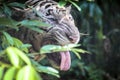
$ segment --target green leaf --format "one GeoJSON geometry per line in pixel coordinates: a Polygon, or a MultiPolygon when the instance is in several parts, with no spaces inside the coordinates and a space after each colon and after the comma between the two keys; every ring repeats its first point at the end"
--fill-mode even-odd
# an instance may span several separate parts
{"type": "Polygon", "coordinates": [[[24,44],[20,47],[23,48],[28,48],[32,46],[31,44],[24,44]]]}
{"type": "Polygon", "coordinates": [[[64,46],[56,45],[46,45],[41,48],[40,51],[41,54],[48,53],[50,53],[62,51],[68,51],[72,49],[70,48],[76,47],[81,45],[78,44],[69,44],[64,46]]]}
{"type": "Polygon", "coordinates": [[[5,4],[3,4],[3,9],[5,14],[9,17],[10,17],[12,12],[11,11],[9,7],[5,4]]]}
{"type": "Polygon", "coordinates": [[[61,76],[58,75],[58,71],[55,69],[51,67],[50,67],[41,66],[37,67],[38,72],[43,72],[49,74],[50,74],[59,78],[61,76]]]}
{"type": "Polygon", "coordinates": [[[59,4],[60,8],[61,7],[65,6],[67,2],[64,0],[60,0],[58,4],[59,4]]]}
{"type": "Polygon", "coordinates": [[[10,47],[10,45],[6,39],[5,36],[1,36],[1,41],[2,41],[1,45],[3,49],[4,47],[4,49],[8,47],[9,45],[10,47]]]}
{"type": "Polygon", "coordinates": [[[23,26],[40,26],[47,27],[45,26],[50,27],[50,25],[43,22],[39,20],[24,20],[18,23],[21,24],[23,26]]]}
{"type": "Polygon", "coordinates": [[[11,64],[0,61],[0,67],[7,68],[11,67],[11,64]]]}
{"type": "Polygon", "coordinates": [[[12,2],[14,3],[9,3],[8,6],[14,7],[25,8],[25,5],[17,2],[12,2]]]}
{"type": "Polygon", "coordinates": [[[3,75],[4,71],[4,67],[0,67],[0,80],[2,80],[3,75]]]}
{"type": "Polygon", "coordinates": [[[18,48],[22,45],[23,45],[22,41],[21,41],[18,39],[14,37],[13,36],[14,46],[18,48]]]}
{"type": "Polygon", "coordinates": [[[9,80],[7,79],[12,80],[15,78],[16,72],[16,68],[14,67],[12,67],[8,69],[5,74],[3,80],[9,80]]]}
{"type": "Polygon", "coordinates": [[[88,51],[81,49],[72,48],[71,52],[72,51],[75,51],[81,53],[90,53],[88,51]]]}
{"type": "Polygon", "coordinates": [[[3,34],[6,38],[6,39],[11,46],[13,46],[14,42],[12,37],[6,32],[2,31],[4,32],[2,32],[3,34]]]}
{"type": "Polygon", "coordinates": [[[80,46],[80,44],[69,44],[64,46],[54,45],[47,45],[43,46],[40,50],[40,54],[50,53],[64,51],[70,51],[74,52],[76,56],[80,59],[82,58],[80,56],[79,53],[90,53],[82,49],[73,48],[76,47],[80,46]]]}
{"type": "Polygon", "coordinates": [[[14,47],[8,47],[6,50],[6,52],[8,55],[12,64],[16,67],[20,67],[21,65],[21,60],[19,59],[22,59],[26,64],[31,65],[30,59],[24,54],[26,53],[24,53],[18,49],[14,47]]]}
{"type": "Polygon", "coordinates": [[[51,67],[49,67],[43,66],[36,62],[37,61],[32,60],[33,66],[34,64],[38,72],[43,72],[49,74],[50,74],[59,78],[60,76],[59,77],[59,72],[55,69],[51,67]]]}
{"type": "Polygon", "coordinates": [[[18,68],[20,65],[19,66],[20,60],[17,54],[15,53],[17,53],[13,47],[9,47],[6,49],[6,53],[7,53],[11,63],[16,67],[18,68]]]}
{"type": "Polygon", "coordinates": [[[42,80],[40,76],[41,75],[38,75],[34,68],[32,66],[26,65],[28,66],[25,66],[21,69],[19,71],[17,75],[16,80],[42,80]]]}
{"type": "Polygon", "coordinates": [[[58,49],[61,50],[61,46],[55,45],[47,45],[43,46],[40,50],[40,54],[49,53],[55,52],[53,50],[57,51],[54,49],[58,49]]]}
{"type": "Polygon", "coordinates": [[[18,39],[13,37],[14,42],[14,46],[20,49],[21,50],[26,52],[27,54],[28,52],[28,47],[32,46],[29,44],[23,44],[22,41],[21,41],[18,39]]]}
{"type": "Polygon", "coordinates": [[[89,53],[89,52],[82,49],[80,49],[72,48],[71,51],[74,52],[75,55],[80,59],[81,59],[81,57],[79,53],[89,53]]]}
{"type": "Polygon", "coordinates": [[[41,33],[44,31],[39,28],[40,27],[34,26],[24,26],[34,31],[41,33]]]}
{"type": "Polygon", "coordinates": [[[29,52],[28,48],[32,46],[31,44],[24,44],[20,46],[20,50],[21,50],[27,53],[29,52]]]}
{"type": "Polygon", "coordinates": [[[69,2],[75,6],[78,10],[79,11],[81,11],[81,8],[74,2],[70,0],[68,0],[69,2]]]}
{"type": "Polygon", "coordinates": [[[25,63],[26,61],[26,64],[31,65],[30,59],[24,54],[26,53],[24,53],[18,49],[14,47],[9,47],[9,50],[10,48],[13,52],[14,53],[18,55],[25,63]]]}
{"type": "Polygon", "coordinates": [[[32,30],[42,33],[40,32],[44,32],[40,29],[40,26],[45,27],[50,27],[50,25],[43,22],[39,20],[24,20],[20,22],[19,23],[18,25],[24,26],[31,29],[32,30]]]}
{"type": "Polygon", "coordinates": [[[79,58],[77,59],[81,59],[81,57],[78,52],[77,52],[73,50],[72,52],[74,52],[74,54],[79,58]]]}
{"type": "Polygon", "coordinates": [[[15,21],[9,18],[4,17],[0,17],[0,26],[2,26],[6,27],[4,26],[16,29],[18,29],[17,26],[18,22],[15,21]]]}

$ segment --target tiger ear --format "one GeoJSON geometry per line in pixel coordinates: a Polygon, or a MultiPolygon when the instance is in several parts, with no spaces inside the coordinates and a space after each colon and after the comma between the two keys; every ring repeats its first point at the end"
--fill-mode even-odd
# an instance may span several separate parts
{"type": "Polygon", "coordinates": [[[67,13],[70,13],[71,9],[72,4],[71,6],[70,4],[67,8],[66,6],[67,13]]]}

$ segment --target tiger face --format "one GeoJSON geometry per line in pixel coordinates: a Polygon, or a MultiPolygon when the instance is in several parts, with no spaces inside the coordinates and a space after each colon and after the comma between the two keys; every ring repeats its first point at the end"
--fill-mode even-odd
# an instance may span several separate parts
{"type": "Polygon", "coordinates": [[[74,20],[71,14],[70,13],[70,8],[68,7],[69,8],[64,8],[60,11],[64,10],[63,11],[64,12],[62,16],[62,12],[59,14],[60,13],[55,13],[51,14],[56,18],[55,21],[56,19],[55,24],[52,28],[51,27],[48,31],[48,33],[51,33],[49,34],[54,35],[53,38],[57,40],[60,45],[64,45],[68,44],[75,43],[75,44],[79,42],[80,38],[80,35],[78,30],[76,26],[75,25],[74,20]]]}
{"type": "MultiPolygon", "coordinates": [[[[53,10],[56,10],[56,13],[55,11],[50,14],[55,18],[51,20],[50,18],[50,20],[55,22],[51,23],[54,24],[51,28],[49,28],[47,33],[51,35],[53,39],[55,39],[57,42],[57,44],[63,46],[69,44],[75,44],[79,42],[80,36],[79,32],[76,26],[75,25],[74,20],[71,14],[70,13],[70,7],[69,9],[67,8],[62,8],[64,9],[60,10],[59,9],[60,13],[57,13],[58,10],[57,9],[59,8],[55,7],[57,8],[53,10]],[[60,12],[62,11],[65,13],[60,12]]],[[[59,52],[55,54],[48,54],[48,57],[53,60],[57,62],[60,61],[58,65],[60,66],[60,70],[66,71],[69,70],[71,64],[71,60],[70,53],[69,51],[65,51],[63,52],[59,52]],[[56,57],[57,59],[57,60],[55,59],[56,57]]],[[[55,41],[54,44],[56,44],[55,41]]]]}
{"type": "MultiPolygon", "coordinates": [[[[53,26],[49,28],[46,28],[46,35],[48,36],[44,36],[43,39],[43,40],[40,45],[54,44],[60,45],[63,46],[69,44],[74,44],[78,43],[79,39],[80,39],[80,35],[78,30],[76,26],[75,25],[74,20],[71,14],[70,13],[71,8],[70,6],[68,7],[60,7],[57,2],[56,2],[52,0],[36,0],[32,1],[34,0],[30,0],[25,3],[31,6],[32,4],[34,9],[37,13],[36,16],[40,16],[45,23],[48,23],[53,26]]],[[[69,69],[71,64],[71,59],[69,51],[65,51],[63,52],[59,52],[56,54],[48,54],[48,58],[52,59],[53,61],[57,63],[57,61],[61,61],[56,65],[60,66],[60,70],[64,70],[65,71],[69,69]]]]}

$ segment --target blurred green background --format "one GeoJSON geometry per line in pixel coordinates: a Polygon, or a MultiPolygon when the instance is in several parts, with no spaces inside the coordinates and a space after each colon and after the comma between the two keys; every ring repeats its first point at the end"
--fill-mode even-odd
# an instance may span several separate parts
{"type": "MultiPolygon", "coordinates": [[[[48,74],[40,74],[43,76],[43,80],[120,80],[120,1],[118,0],[78,0],[80,1],[74,0],[55,0],[59,2],[62,1],[65,3],[67,3],[67,5],[72,4],[72,8],[71,13],[73,16],[75,20],[76,25],[79,29],[81,36],[81,38],[79,42],[81,45],[79,48],[89,51],[91,53],[80,54],[81,58],[82,59],[78,59],[71,51],[72,60],[72,64],[70,70],[65,72],[61,71],[60,72],[60,78],[55,77],[48,74]],[[80,11],[78,10],[79,8],[80,10],[80,11]]],[[[14,2],[23,3],[27,0],[0,0],[0,5],[4,4],[2,3],[5,2],[14,2]]],[[[47,61],[44,60],[40,63],[44,65],[47,61]]],[[[3,49],[0,46],[1,50],[3,49]]]]}

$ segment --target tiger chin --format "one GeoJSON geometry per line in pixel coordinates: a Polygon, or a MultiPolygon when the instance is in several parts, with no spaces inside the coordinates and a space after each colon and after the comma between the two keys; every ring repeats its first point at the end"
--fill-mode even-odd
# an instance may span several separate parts
{"type": "MultiPolygon", "coordinates": [[[[34,19],[42,21],[51,25],[52,27],[49,28],[47,27],[44,28],[44,33],[37,33],[32,31],[32,30],[27,33],[26,31],[25,35],[27,35],[27,40],[30,40],[27,42],[31,43],[33,48],[35,52],[39,51],[42,46],[49,44],[53,44],[57,45],[64,46],[68,44],[77,44],[79,42],[80,38],[80,34],[78,29],[75,25],[74,20],[71,14],[70,15],[71,6],[67,7],[60,7],[57,2],[56,2],[52,0],[28,0],[26,3],[29,9],[25,9],[27,10],[24,14],[24,18],[27,19],[34,19]],[[33,35],[28,35],[31,34],[33,35]],[[32,10],[31,8],[32,6],[32,10]],[[29,38],[31,39],[28,39],[29,38]]],[[[47,54],[48,59],[50,59],[50,62],[56,66],[58,68],[63,71],[66,71],[70,69],[71,63],[71,58],[70,53],[69,51],[66,51],[62,52],[58,52],[54,54],[47,54]]],[[[19,34],[18,31],[17,34],[19,34]]],[[[26,40],[25,37],[24,40],[26,40]]]]}

